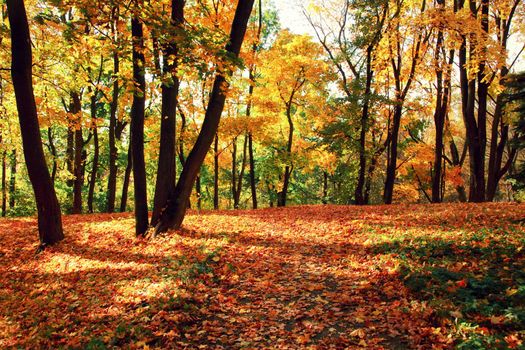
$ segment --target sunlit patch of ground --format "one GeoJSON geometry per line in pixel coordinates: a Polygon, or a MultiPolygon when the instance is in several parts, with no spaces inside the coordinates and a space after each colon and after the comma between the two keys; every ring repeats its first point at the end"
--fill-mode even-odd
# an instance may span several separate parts
{"type": "Polygon", "coordinates": [[[519,347],[524,337],[525,321],[525,258],[523,254],[525,206],[514,204],[444,204],[355,207],[351,206],[308,206],[250,211],[191,212],[182,230],[148,241],[134,239],[133,217],[129,214],[68,216],[64,219],[66,239],[35,257],[37,235],[35,219],[0,219],[0,348],[225,348],[301,348],[324,349],[361,348],[449,348],[460,345],[469,348],[519,347]]]}

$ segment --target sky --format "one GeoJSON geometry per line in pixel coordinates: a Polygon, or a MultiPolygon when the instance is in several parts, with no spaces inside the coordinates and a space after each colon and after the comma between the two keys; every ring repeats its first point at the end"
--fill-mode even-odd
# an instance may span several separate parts
{"type": "MultiPolygon", "coordinates": [[[[309,0],[273,0],[280,17],[282,27],[290,29],[293,32],[299,34],[310,34],[315,39],[315,33],[303,14],[302,6],[306,6],[309,0]]],[[[508,64],[511,63],[522,48],[523,43],[519,44],[520,40],[514,34],[510,39],[508,64]]],[[[514,71],[525,71],[525,52],[522,52],[519,59],[514,66],[514,71]]]]}
{"type": "Polygon", "coordinates": [[[307,0],[274,0],[275,7],[277,8],[281,22],[283,28],[288,28],[293,32],[299,34],[313,34],[312,28],[303,14],[302,10],[302,6],[307,4],[307,0]]]}

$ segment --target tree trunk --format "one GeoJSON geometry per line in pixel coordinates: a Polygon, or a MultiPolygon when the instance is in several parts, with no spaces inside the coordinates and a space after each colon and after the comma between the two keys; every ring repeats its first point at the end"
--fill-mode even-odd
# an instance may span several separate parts
{"type": "Polygon", "coordinates": [[[235,209],[235,205],[237,196],[236,192],[237,190],[237,142],[237,137],[235,137],[232,144],[232,155],[231,182],[231,186],[232,198],[234,203],[234,207],[235,209]]]}
{"type": "Polygon", "coordinates": [[[367,51],[366,64],[367,62],[366,71],[366,82],[363,106],[361,115],[361,119],[359,145],[359,166],[358,179],[355,192],[355,200],[356,204],[361,205],[366,204],[365,197],[363,192],[365,184],[366,165],[366,138],[368,127],[369,110],[371,89],[373,76],[372,63],[372,46],[367,51]]]}
{"type": "Polygon", "coordinates": [[[323,187],[322,204],[326,205],[327,203],[328,205],[328,174],[325,170],[323,173],[323,187]]]}
{"type": "Polygon", "coordinates": [[[2,201],[2,205],[1,203],[2,209],[2,217],[6,217],[7,207],[7,195],[6,172],[7,168],[6,163],[6,153],[5,149],[2,153],[2,176],[1,181],[2,201]]]}
{"type": "Polygon", "coordinates": [[[73,173],[74,177],[73,184],[73,199],[72,214],[80,214],[82,211],[82,187],[83,183],[82,168],[83,168],[82,155],[83,144],[81,112],[81,103],[79,95],[76,92],[71,94],[72,102],[70,113],[74,115],[75,120],[74,131],[74,156],[73,173]]]}
{"type": "Polygon", "coordinates": [[[92,168],[90,176],[88,196],[88,209],[90,213],[94,212],[93,204],[94,196],[94,192],[96,183],[98,168],[100,150],[99,149],[98,129],[97,122],[97,114],[96,116],[97,108],[97,98],[96,94],[91,97],[91,116],[93,137],[94,147],[94,152],[93,159],[92,168]]]}
{"type": "Polygon", "coordinates": [[[218,134],[215,135],[214,146],[214,189],[213,196],[214,210],[218,210],[219,208],[219,161],[218,140],[218,134]]]}
{"type": "MultiPolygon", "coordinates": [[[[175,39],[170,42],[163,51],[164,57],[164,74],[169,76],[169,80],[163,79],[162,90],[161,121],[160,144],[160,151],[159,155],[154,200],[154,206],[151,221],[153,228],[158,222],[161,211],[166,205],[167,200],[174,191],[176,182],[176,118],[177,102],[179,86],[179,80],[176,73],[178,54],[178,48],[175,39]]],[[[184,12],[183,12],[185,0],[172,0],[171,9],[171,23],[174,29],[179,29],[184,20],[184,12]]]]}
{"type": "Polygon", "coordinates": [[[286,151],[287,153],[287,161],[288,165],[285,166],[284,172],[283,185],[282,190],[278,194],[277,206],[282,207],[286,206],[287,197],[288,189],[292,171],[293,171],[293,165],[290,165],[291,161],[291,156],[293,141],[294,125],[291,113],[291,101],[287,106],[286,114],[289,126],[289,131],[286,151]]]}
{"type": "Polygon", "coordinates": [[[257,200],[256,186],[255,169],[255,164],[253,144],[253,137],[251,131],[248,135],[248,144],[250,167],[250,183],[252,202],[252,209],[257,209],[258,205],[257,200]]]}
{"type": "Polygon", "coordinates": [[[240,203],[240,198],[242,190],[242,186],[244,175],[246,164],[247,157],[247,153],[248,135],[245,135],[245,137],[243,145],[243,149],[241,166],[239,176],[237,182],[237,188],[235,193],[236,195],[234,199],[234,207],[235,209],[239,209],[240,203]]]}
{"type": "Polygon", "coordinates": [[[19,118],[24,152],[29,177],[34,190],[38,215],[38,224],[41,249],[46,245],[55,243],[63,239],[63,234],[60,208],[46,163],[42,144],[32,83],[32,61],[31,42],[26,13],[23,0],[8,0],[7,4],[11,33],[11,43],[12,59],[11,72],[19,118]]]}
{"type": "Polygon", "coordinates": [[[201,174],[197,175],[195,187],[196,191],[197,203],[197,210],[201,210],[202,208],[202,198],[201,183],[201,179],[200,175],[201,174]]]}
{"type": "Polygon", "coordinates": [[[10,210],[14,209],[16,202],[16,185],[17,163],[17,154],[16,150],[12,150],[11,161],[11,170],[10,174],[9,195],[9,206],[10,210]]]}
{"type": "MultiPolygon", "coordinates": [[[[476,121],[475,111],[476,89],[476,79],[469,80],[467,69],[467,38],[463,35],[462,44],[459,52],[460,74],[460,80],[462,103],[462,112],[466,130],[469,155],[470,173],[470,179],[469,200],[472,202],[481,202],[485,200],[485,172],[486,124],[487,90],[488,86],[482,80],[484,75],[484,62],[480,62],[479,69],[483,68],[478,75],[478,118],[476,121]]],[[[476,42],[475,34],[471,34],[470,39],[469,56],[473,59],[476,55],[475,41],[476,42]]],[[[476,16],[477,10],[476,1],[470,0],[469,4],[471,15],[476,16]]],[[[482,13],[488,12],[488,3],[484,0],[482,2],[482,13]]],[[[483,30],[486,25],[482,24],[483,30]]]]}
{"type": "Polygon", "coordinates": [[[119,73],[119,58],[118,53],[116,50],[113,54],[113,86],[112,101],[110,107],[110,115],[108,136],[109,144],[109,168],[108,183],[107,198],[106,211],[110,213],[114,212],[115,206],[116,189],[117,169],[116,161],[117,157],[116,136],[117,116],[119,89],[118,75],[119,73]]]}
{"type": "Polygon", "coordinates": [[[51,154],[53,158],[53,165],[52,167],[51,178],[54,185],[55,181],[58,166],[57,161],[57,154],[56,147],[54,144],[53,136],[51,127],[48,127],[47,132],[48,139],[49,143],[49,149],[51,154]]]}
{"type": "Polygon", "coordinates": [[[126,168],[125,171],[123,184],[122,191],[120,208],[120,212],[126,212],[127,208],[127,201],[129,185],[131,172],[132,170],[132,153],[131,142],[128,147],[127,162],[126,168]]]}
{"type": "MultiPolygon", "coordinates": [[[[68,120],[67,140],[66,147],[66,165],[68,172],[70,176],[74,176],[74,135],[73,126],[70,120],[68,120]]],[[[68,178],[67,182],[67,186],[72,187],[74,183],[74,180],[68,178]]],[[[67,111],[69,114],[69,108],[67,111]]]]}
{"type": "Polygon", "coordinates": [[[391,133],[391,138],[387,168],[386,174],[386,178],[383,199],[385,204],[391,204],[393,199],[393,195],[394,185],[396,177],[397,163],[397,158],[398,152],[397,152],[399,132],[401,120],[403,106],[400,99],[398,99],[394,108],[394,113],[392,126],[391,133]]]}
{"type": "MultiPolygon", "coordinates": [[[[175,191],[168,202],[166,209],[163,213],[155,231],[156,233],[165,231],[170,228],[176,229],[180,227],[184,218],[189,197],[198,173],[217,131],[224,105],[228,88],[228,83],[226,78],[232,75],[232,71],[224,71],[220,70],[216,76],[202,127],[196,142],[186,161],[176,187],[175,191]]],[[[254,0],[239,0],[233,21],[230,35],[230,39],[225,50],[235,57],[238,57],[242,43],[246,30],[248,20],[250,16],[254,0]]]]}
{"type": "MultiPolygon", "coordinates": [[[[145,234],[148,228],[147,182],[146,177],[144,151],[144,130],[145,108],[145,93],[146,89],[145,78],[145,63],[143,33],[143,27],[140,21],[138,13],[135,13],[131,19],[131,23],[133,47],[132,57],[133,65],[133,78],[135,86],[131,111],[131,136],[132,156],[134,183],[135,212],[136,230],[136,235],[141,236],[145,234]]],[[[134,11],[139,11],[139,0],[135,0],[134,11]]]]}

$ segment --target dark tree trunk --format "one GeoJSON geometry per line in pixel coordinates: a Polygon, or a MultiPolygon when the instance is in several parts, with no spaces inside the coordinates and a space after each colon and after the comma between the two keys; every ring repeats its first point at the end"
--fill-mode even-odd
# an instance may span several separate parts
{"type": "Polygon", "coordinates": [[[72,214],[80,214],[82,211],[82,195],[83,175],[82,177],[83,167],[82,154],[83,144],[81,112],[81,102],[78,93],[71,93],[72,102],[70,112],[75,116],[74,135],[74,156],[73,173],[74,177],[73,184],[73,199],[72,214]]]}
{"type": "MultiPolygon", "coordinates": [[[[67,139],[66,148],[66,166],[68,171],[71,176],[74,176],[74,133],[73,129],[74,127],[71,122],[72,121],[68,121],[67,139]]],[[[75,180],[69,179],[67,181],[67,186],[72,187],[75,180]]],[[[69,109],[67,111],[69,114],[69,109]]]]}
{"type": "Polygon", "coordinates": [[[241,165],[239,176],[237,182],[237,188],[235,194],[234,203],[234,207],[235,209],[239,209],[240,203],[240,198],[242,190],[242,187],[245,170],[247,158],[248,135],[245,135],[245,137],[243,145],[243,149],[241,165]]]}
{"type": "MultiPolygon", "coordinates": [[[[486,114],[488,85],[482,81],[484,74],[484,62],[480,62],[479,69],[483,68],[478,75],[478,90],[476,87],[476,79],[469,80],[467,70],[467,39],[464,35],[459,53],[460,73],[460,80],[462,103],[462,112],[466,130],[469,154],[470,174],[469,202],[481,202],[485,200],[485,159],[486,137],[486,114]],[[478,99],[478,117],[476,121],[475,111],[476,89],[478,99]]],[[[470,38],[469,57],[475,57],[475,35],[471,33],[470,38]]],[[[477,13],[477,8],[476,1],[469,1],[470,12],[474,17],[477,13]]],[[[482,13],[488,10],[488,2],[482,0],[482,13]]],[[[482,20],[482,26],[485,31],[484,19],[482,20]]]]}
{"type": "Polygon", "coordinates": [[[373,157],[371,160],[370,164],[368,167],[364,193],[364,201],[367,205],[368,204],[370,203],[370,199],[371,185],[377,162],[377,158],[373,157]]]}
{"type": "Polygon", "coordinates": [[[119,88],[118,76],[119,72],[119,59],[118,52],[113,52],[113,86],[112,101],[110,105],[109,136],[108,134],[109,146],[109,170],[108,181],[107,200],[106,211],[110,213],[114,212],[115,206],[116,189],[117,169],[116,161],[117,157],[116,137],[117,119],[119,88]]]}
{"type": "Polygon", "coordinates": [[[17,163],[17,155],[16,150],[12,150],[11,161],[11,170],[10,174],[9,195],[9,207],[11,210],[14,209],[16,200],[16,185],[17,163]]]}
{"type": "Polygon", "coordinates": [[[398,152],[397,152],[399,132],[401,122],[402,110],[403,106],[400,99],[398,99],[394,108],[394,113],[391,132],[391,140],[390,144],[388,162],[387,166],[386,177],[383,200],[385,204],[391,204],[393,199],[394,184],[395,184],[397,165],[397,158],[398,152]]]}
{"type": "MultiPolygon", "coordinates": [[[[168,79],[164,78],[162,88],[161,125],[160,144],[160,149],[154,199],[154,206],[151,221],[153,228],[158,222],[161,211],[166,205],[167,200],[174,191],[176,182],[176,119],[177,101],[179,86],[179,80],[176,73],[178,54],[178,47],[174,38],[171,43],[167,45],[163,51],[164,57],[164,74],[170,77],[168,79]]],[[[185,0],[172,0],[171,19],[171,23],[174,28],[180,28],[184,20],[184,12],[183,12],[185,0]]]]}
{"type": "MultiPolygon", "coordinates": [[[[278,194],[277,206],[282,207],[286,206],[288,190],[292,171],[293,171],[293,165],[287,164],[284,170],[283,185],[282,190],[278,194]]],[[[291,112],[291,102],[289,102],[287,106],[286,114],[289,126],[289,131],[286,151],[287,153],[287,162],[290,163],[291,161],[291,156],[293,141],[294,125],[291,112]]]]}
{"type": "Polygon", "coordinates": [[[196,178],[196,182],[195,187],[196,191],[197,203],[197,210],[201,210],[202,208],[202,199],[201,182],[201,178],[199,173],[196,178]]]}
{"type": "Polygon", "coordinates": [[[2,205],[1,203],[2,209],[2,217],[6,217],[7,207],[7,194],[6,173],[7,168],[6,163],[6,151],[4,150],[2,154],[2,176],[1,181],[2,201],[2,205]]]}
{"type": "Polygon", "coordinates": [[[249,171],[250,175],[250,183],[252,202],[252,208],[256,210],[258,206],[257,199],[256,187],[255,168],[254,152],[253,145],[253,137],[251,131],[248,135],[248,144],[250,167],[249,171]]]}
{"type": "Polygon", "coordinates": [[[367,62],[366,71],[366,82],[363,106],[361,115],[361,119],[359,145],[359,166],[358,179],[355,192],[355,200],[356,204],[361,205],[367,204],[365,200],[365,195],[363,191],[365,186],[366,168],[367,159],[366,158],[366,137],[368,130],[368,126],[369,110],[371,89],[373,76],[372,63],[372,46],[367,51],[366,64],[367,62]]]}
{"type": "Polygon", "coordinates": [[[57,161],[57,155],[56,146],[54,145],[54,141],[51,127],[48,127],[47,132],[48,139],[49,143],[49,150],[53,158],[53,164],[52,168],[51,177],[53,184],[55,181],[58,166],[57,161]]]}
{"type": "Polygon", "coordinates": [[[236,200],[237,194],[236,195],[237,188],[237,137],[235,137],[232,144],[232,154],[231,183],[231,187],[232,197],[234,204],[234,209],[235,207],[236,200]]]}
{"type": "MultiPolygon", "coordinates": [[[[451,76],[453,63],[455,54],[455,50],[450,50],[448,61],[445,62],[446,57],[439,58],[443,47],[444,36],[442,28],[440,28],[438,34],[436,46],[435,60],[436,68],[437,97],[434,115],[434,119],[436,132],[435,137],[435,145],[434,160],[432,176],[432,196],[431,198],[433,203],[438,203],[443,200],[444,186],[443,165],[444,143],[444,136],[445,122],[447,118],[449,103],[449,98],[451,90],[451,76]]],[[[443,11],[445,7],[444,1],[440,10],[443,11]]]]}
{"type": "MultiPolygon", "coordinates": [[[[215,80],[202,127],[196,142],[185,163],[174,193],[169,199],[165,212],[164,210],[160,221],[156,228],[156,232],[163,232],[170,228],[176,229],[180,227],[184,218],[189,197],[200,168],[211,145],[218,128],[226,97],[226,92],[228,85],[226,78],[232,75],[232,71],[223,71],[219,70],[215,80]]],[[[246,30],[248,20],[250,16],[254,0],[239,0],[233,21],[230,35],[230,39],[226,47],[226,51],[237,58],[240,51],[246,30]]]]}
{"type": "Polygon", "coordinates": [[[328,174],[325,170],[323,173],[323,187],[322,204],[326,205],[327,203],[328,205],[328,174]]]}
{"type": "Polygon", "coordinates": [[[94,192],[96,183],[99,161],[99,156],[100,152],[99,147],[98,131],[97,120],[97,98],[96,94],[91,97],[91,112],[92,128],[94,147],[94,152],[93,159],[92,168],[90,176],[88,198],[88,209],[90,213],[94,212],[93,204],[94,196],[94,192]]]}
{"type": "MultiPolygon", "coordinates": [[[[143,27],[138,15],[136,12],[131,19],[131,23],[133,46],[132,58],[133,64],[133,78],[135,86],[131,111],[131,134],[132,156],[134,183],[135,212],[136,228],[136,235],[141,236],[145,234],[148,228],[147,184],[146,177],[144,151],[144,130],[145,108],[145,72],[144,70],[145,64],[143,34],[143,27]]],[[[139,12],[139,0],[136,0],[134,10],[139,12]]]]}
{"type": "Polygon", "coordinates": [[[122,191],[120,208],[120,212],[126,212],[127,208],[128,188],[129,190],[130,177],[132,169],[132,155],[131,142],[129,146],[128,145],[127,163],[125,171],[123,184],[122,191]]]}
{"type": "Polygon", "coordinates": [[[26,13],[23,0],[8,0],[7,4],[11,33],[11,41],[12,61],[11,70],[20,124],[24,152],[28,173],[35,195],[38,217],[39,236],[41,244],[40,250],[46,245],[55,243],[63,239],[63,234],[60,208],[46,163],[42,144],[32,83],[32,61],[31,42],[26,13]]]}
{"type": "Polygon", "coordinates": [[[219,208],[219,161],[218,140],[218,132],[215,136],[214,145],[214,189],[213,196],[214,210],[218,210],[219,208]]]}
{"type": "MultiPolygon", "coordinates": [[[[516,150],[510,149],[506,164],[503,166],[503,158],[508,141],[509,126],[504,117],[504,110],[503,106],[505,102],[502,93],[496,98],[496,105],[492,124],[489,156],[488,173],[486,195],[486,200],[493,201],[497,192],[499,181],[511,167],[516,150]]],[[[506,18],[501,18],[497,15],[495,29],[501,45],[504,49],[507,49],[507,43],[510,32],[510,26],[514,15],[520,1],[515,1],[511,10],[506,18]]],[[[509,72],[508,66],[502,66],[500,72],[499,77],[500,81],[506,77],[509,72]]]]}

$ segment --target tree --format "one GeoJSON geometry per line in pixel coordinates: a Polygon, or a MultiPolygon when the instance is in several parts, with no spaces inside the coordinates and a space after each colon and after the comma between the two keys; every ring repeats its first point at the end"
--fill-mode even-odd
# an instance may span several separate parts
{"type": "MultiPolygon", "coordinates": [[[[187,158],[174,192],[169,198],[167,205],[155,229],[156,233],[165,231],[170,228],[176,229],[180,227],[184,218],[188,201],[192,188],[201,166],[216,134],[225,102],[228,86],[227,79],[233,75],[233,68],[227,67],[219,69],[216,76],[202,127],[196,142],[192,150],[187,158]]],[[[242,44],[253,5],[254,0],[239,0],[237,6],[231,28],[229,41],[225,48],[226,57],[234,59],[238,57],[242,44]]]]}
{"type": "Polygon", "coordinates": [[[11,43],[12,59],[11,70],[22,137],[24,154],[30,180],[34,191],[38,213],[38,224],[41,249],[46,245],[56,243],[64,238],[62,226],[61,211],[46,163],[41,138],[32,82],[32,53],[30,35],[26,12],[23,0],[8,0],[7,3],[9,20],[11,28],[11,43]]]}
{"type": "Polygon", "coordinates": [[[179,79],[176,73],[179,56],[179,48],[176,41],[180,41],[181,29],[184,19],[184,0],[173,0],[171,4],[171,16],[170,25],[167,30],[173,33],[166,39],[168,42],[162,44],[163,50],[163,58],[164,66],[162,88],[160,149],[157,172],[157,177],[155,187],[154,206],[150,225],[155,226],[158,222],[162,210],[166,205],[167,200],[173,192],[175,188],[176,178],[176,120],[177,102],[179,86],[179,79]]]}
{"type": "Polygon", "coordinates": [[[374,76],[373,58],[375,50],[382,37],[389,6],[389,2],[382,0],[377,1],[345,0],[341,7],[340,1],[312,2],[312,11],[318,15],[306,13],[309,22],[327,54],[329,61],[334,67],[338,75],[338,84],[346,99],[348,114],[353,114],[353,105],[358,104],[360,109],[359,132],[358,144],[359,168],[357,182],[354,193],[355,204],[368,204],[365,188],[367,165],[367,138],[370,126],[370,112],[374,101],[372,88],[374,76]]]}
{"type": "Polygon", "coordinates": [[[132,51],[133,73],[133,78],[135,85],[131,110],[131,140],[133,171],[135,202],[136,235],[140,236],[145,234],[148,228],[147,180],[146,175],[144,153],[144,130],[145,108],[145,96],[146,90],[143,27],[140,17],[141,5],[139,0],[135,0],[133,8],[134,12],[131,19],[132,39],[133,50],[132,51]]]}
{"type": "MultiPolygon", "coordinates": [[[[286,30],[280,32],[273,46],[262,58],[264,65],[261,69],[263,76],[261,80],[264,86],[258,89],[259,100],[266,100],[265,104],[269,107],[269,111],[286,117],[286,126],[274,134],[279,135],[276,142],[283,169],[280,174],[280,187],[278,194],[277,206],[286,206],[289,185],[294,169],[294,135],[297,135],[297,119],[309,103],[310,97],[310,90],[322,89],[323,81],[327,76],[326,65],[320,59],[322,52],[321,46],[313,42],[308,35],[295,35],[286,30]]],[[[316,96],[312,99],[316,99],[320,96],[316,96]]]]}

